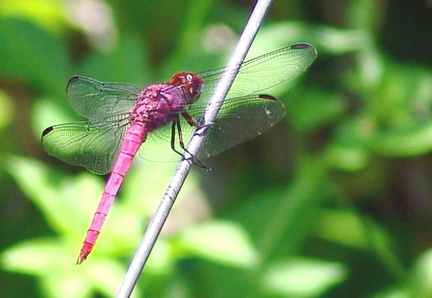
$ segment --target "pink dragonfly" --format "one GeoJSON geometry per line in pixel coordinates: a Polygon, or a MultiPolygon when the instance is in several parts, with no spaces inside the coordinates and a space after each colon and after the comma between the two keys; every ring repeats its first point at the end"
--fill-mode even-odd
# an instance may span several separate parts
{"type": "MultiPolygon", "coordinates": [[[[89,228],[77,261],[79,265],[86,259],[94,246],[110,208],[113,203],[133,159],[138,150],[143,157],[150,160],[167,161],[180,160],[185,149],[183,140],[188,140],[199,127],[202,114],[220,76],[226,71],[222,68],[196,74],[187,72],[176,73],[169,82],[150,85],[144,89],[125,83],[108,83],[81,76],[74,76],[69,80],[66,93],[70,104],[78,114],[89,120],[47,127],[42,134],[42,144],[47,153],[65,162],[84,167],[97,174],[111,173],[104,189],[101,200],[89,228]],[[144,141],[148,141],[145,146],[140,147],[144,141]]],[[[285,114],[285,106],[278,98],[258,93],[288,80],[302,72],[313,63],[317,55],[315,48],[309,44],[299,43],[263,55],[242,63],[237,76],[223,104],[217,119],[209,128],[207,138],[198,156],[198,160],[215,155],[237,144],[257,136],[283,118],[285,114]]]]}

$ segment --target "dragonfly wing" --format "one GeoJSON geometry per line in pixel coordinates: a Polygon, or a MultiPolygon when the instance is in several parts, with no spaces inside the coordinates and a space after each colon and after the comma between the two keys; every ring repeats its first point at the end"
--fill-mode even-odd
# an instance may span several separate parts
{"type": "Polygon", "coordinates": [[[68,100],[70,104],[78,114],[91,120],[106,118],[112,116],[129,112],[133,107],[141,91],[141,89],[133,85],[124,83],[115,83],[103,82],[90,78],[82,76],[74,76],[69,80],[66,91],[68,100]]]}
{"type": "MultiPolygon", "coordinates": [[[[199,156],[203,158],[209,157],[225,150],[234,145],[252,138],[270,127],[281,119],[285,113],[285,108],[282,102],[273,97],[255,94],[287,81],[303,71],[313,63],[317,55],[316,49],[312,45],[301,43],[277,50],[247,61],[243,63],[222,107],[217,121],[211,126],[209,135],[199,156]]],[[[106,83],[80,76],[75,76],[69,82],[67,89],[68,100],[77,113],[93,121],[97,121],[102,118],[113,117],[117,114],[129,112],[133,107],[141,91],[138,87],[129,84],[117,83],[106,83]]],[[[181,157],[171,150],[171,125],[168,124],[149,133],[147,137],[147,143],[140,148],[140,153],[145,159],[159,161],[170,161],[177,160],[181,157]]],[[[82,153],[79,148],[66,147],[71,152],[65,155],[58,149],[51,149],[52,154],[70,163],[82,165],[95,172],[101,173],[106,171],[112,163],[112,159],[108,153],[113,151],[118,152],[118,144],[114,149],[105,144],[99,148],[95,145],[92,151],[104,154],[104,160],[111,160],[104,166],[97,166],[91,161],[96,158],[96,154],[90,153],[82,153]],[[82,155],[76,158],[71,155],[76,152],[82,155]]],[[[198,120],[205,108],[209,97],[214,90],[217,82],[226,67],[197,74],[205,81],[200,98],[196,103],[184,108],[193,117],[198,120]]],[[[115,139],[112,128],[104,128],[108,132],[101,131],[90,134],[85,132],[85,127],[79,134],[84,134],[84,137],[77,135],[76,142],[81,143],[80,138],[97,140],[89,142],[97,144],[99,139],[115,139]]],[[[180,116],[183,141],[186,145],[196,128],[190,125],[180,116]]],[[[70,134],[70,128],[66,126],[53,126],[52,131],[65,131],[64,135],[70,134]]],[[[178,136],[176,131],[175,145],[178,151],[182,152],[178,145],[178,136]]],[[[48,132],[44,138],[48,138],[52,132],[48,132]]],[[[68,138],[60,136],[61,140],[68,138]]]]}
{"type": "MultiPolygon", "coordinates": [[[[178,161],[182,158],[179,154],[172,150],[171,146],[172,134],[172,121],[164,126],[161,127],[148,133],[145,144],[141,147],[139,152],[141,157],[146,160],[160,162],[174,162],[178,161]]],[[[196,130],[196,126],[191,126],[180,114],[179,116],[181,129],[181,134],[184,143],[186,147],[190,139],[196,130]]],[[[179,137],[177,127],[174,136],[175,137],[174,142],[175,149],[180,152],[183,152],[179,144],[179,137]]]]}
{"type": "MultiPolygon", "coordinates": [[[[317,56],[317,51],[313,46],[305,43],[300,43],[265,54],[244,62],[241,66],[235,80],[226,98],[244,96],[257,93],[275,86],[287,81],[291,79],[298,74],[304,71],[313,63],[317,56]]],[[[204,85],[202,89],[201,98],[207,100],[213,91],[221,74],[226,71],[225,68],[222,68],[197,74],[204,80],[204,85]]]]}
{"type": "Polygon", "coordinates": [[[261,134],[283,118],[286,112],[284,104],[276,98],[268,95],[253,95],[244,97],[231,99],[226,100],[223,105],[214,124],[209,127],[209,131],[205,142],[198,155],[198,158],[207,158],[222,152],[233,146],[253,138],[261,134]]]}
{"type": "MultiPolygon", "coordinates": [[[[238,144],[253,138],[261,134],[283,118],[286,112],[284,104],[276,98],[268,95],[249,95],[249,96],[233,98],[225,100],[218,115],[217,120],[210,126],[205,142],[198,155],[199,159],[207,158],[222,152],[238,144]]],[[[145,144],[140,149],[140,154],[144,159],[154,161],[178,161],[182,157],[171,149],[172,127],[170,123],[149,133],[145,144]]],[[[180,114],[181,133],[185,145],[187,145],[190,139],[196,130],[196,126],[191,126],[180,114]]],[[[199,120],[202,115],[204,108],[192,105],[187,111],[194,119],[199,120]]],[[[176,129],[174,143],[177,151],[183,152],[179,145],[179,137],[178,132],[176,129]]]]}
{"type": "Polygon", "coordinates": [[[63,124],[50,127],[45,130],[42,135],[42,143],[44,148],[47,153],[67,163],[84,167],[97,174],[106,174],[110,172],[120,149],[121,143],[127,129],[130,125],[126,117],[122,119],[106,119],[102,122],[96,122],[86,121],[63,124]]]}

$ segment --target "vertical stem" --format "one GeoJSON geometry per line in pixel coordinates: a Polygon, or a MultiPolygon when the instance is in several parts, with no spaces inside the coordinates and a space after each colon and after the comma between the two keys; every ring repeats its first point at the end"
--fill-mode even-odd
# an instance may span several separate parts
{"type": "MultiPolygon", "coordinates": [[[[204,141],[206,129],[202,129],[192,137],[185,153],[189,152],[193,156],[184,159],[180,162],[155,213],[150,222],[139,246],[135,253],[118,293],[116,297],[129,297],[133,290],[154,245],[182,186],[193,164],[193,159],[197,154],[204,141]]],[[[234,80],[239,68],[245,57],[270,6],[272,0],[258,0],[256,5],[243,31],[224,72],[221,77],[214,92],[211,97],[203,119],[205,124],[213,123],[222,104],[234,80]]]]}

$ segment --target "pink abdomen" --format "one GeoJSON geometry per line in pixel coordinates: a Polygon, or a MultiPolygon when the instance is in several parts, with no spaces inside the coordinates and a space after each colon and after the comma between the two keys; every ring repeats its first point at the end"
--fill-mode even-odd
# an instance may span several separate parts
{"type": "Polygon", "coordinates": [[[76,264],[81,264],[86,258],[91,251],[96,241],[110,208],[114,201],[124,178],[124,177],[130,166],[133,158],[137,152],[142,142],[145,140],[146,134],[142,123],[134,123],[128,130],[125,135],[120,151],[116,160],[109,178],[107,182],[99,205],[89,228],[76,264]]]}

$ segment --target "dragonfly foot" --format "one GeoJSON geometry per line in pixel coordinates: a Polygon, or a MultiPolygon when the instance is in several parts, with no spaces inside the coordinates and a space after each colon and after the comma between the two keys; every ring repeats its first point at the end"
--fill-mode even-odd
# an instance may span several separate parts
{"type": "Polygon", "coordinates": [[[201,137],[205,135],[206,134],[208,129],[212,127],[215,123],[212,123],[208,124],[200,125],[195,134],[201,137]]]}

